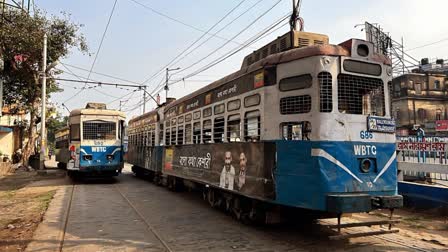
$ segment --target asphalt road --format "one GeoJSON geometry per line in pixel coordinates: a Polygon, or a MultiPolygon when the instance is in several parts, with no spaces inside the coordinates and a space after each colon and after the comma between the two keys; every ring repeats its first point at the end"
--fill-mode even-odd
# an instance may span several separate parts
{"type": "Polygon", "coordinates": [[[112,180],[89,180],[75,185],[71,199],[62,246],[62,251],[388,251],[392,250],[413,251],[398,245],[371,237],[358,238],[345,241],[329,241],[322,236],[307,227],[289,224],[270,226],[258,226],[244,225],[222,211],[210,208],[197,193],[185,192],[173,192],[132,175],[127,165],[125,173],[112,180]]]}

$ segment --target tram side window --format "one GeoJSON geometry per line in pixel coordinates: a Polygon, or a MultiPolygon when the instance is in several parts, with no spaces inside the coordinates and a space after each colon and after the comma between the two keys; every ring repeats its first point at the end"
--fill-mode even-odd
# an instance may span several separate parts
{"type": "Polygon", "coordinates": [[[259,141],[260,139],[260,123],[261,125],[260,118],[260,112],[258,111],[254,111],[250,112],[247,112],[245,116],[244,131],[245,141],[259,141]]]}
{"type": "Polygon", "coordinates": [[[176,143],[176,127],[172,127],[171,132],[171,142],[170,140],[171,145],[175,145],[176,143]]]}
{"type": "Polygon", "coordinates": [[[192,129],[191,124],[186,124],[185,127],[185,144],[191,144],[192,138],[192,129]]]}
{"type": "Polygon", "coordinates": [[[227,126],[227,138],[229,142],[240,142],[241,140],[241,125],[240,127],[241,122],[240,115],[231,115],[230,117],[229,115],[227,126]]]}
{"type": "Polygon", "coordinates": [[[163,124],[159,124],[159,145],[162,145],[163,141],[163,140],[164,124],[162,123],[163,124]]]}
{"type": "Polygon", "coordinates": [[[184,134],[184,130],[183,126],[178,126],[177,137],[177,143],[178,145],[182,145],[183,143],[184,134]]]}
{"type": "Polygon", "coordinates": [[[202,134],[203,142],[206,143],[211,143],[212,137],[212,124],[211,120],[207,120],[203,122],[203,136],[202,134]]]}
{"type": "Polygon", "coordinates": [[[170,131],[170,130],[168,127],[165,132],[165,145],[170,145],[170,134],[171,136],[170,131]]]}
{"type": "MultiPolygon", "coordinates": [[[[215,118],[214,123],[214,142],[216,143],[220,143],[224,142],[224,133],[225,121],[224,117],[219,117],[221,118],[215,118]]],[[[222,104],[223,106],[225,105],[223,104],[222,104]]]]}
{"type": "Polygon", "coordinates": [[[156,134],[155,130],[155,126],[153,126],[153,128],[151,132],[151,145],[154,146],[155,144],[155,132],[156,134]]]}
{"type": "Polygon", "coordinates": [[[283,123],[280,125],[282,138],[284,140],[310,140],[311,127],[311,123],[307,121],[304,121],[300,122],[287,122],[283,123]]]}
{"type": "Polygon", "coordinates": [[[73,141],[80,141],[80,124],[71,124],[70,127],[70,139],[73,141]]]}
{"type": "Polygon", "coordinates": [[[193,131],[193,143],[195,144],[199,144],[201,140],[201,126],[200,122],[196,122],[195,124],[194,122],[193,131]]]}
{"type": "Polygon", "coordinates": [[[312,76],[309,74],[305,74],[303,75],[296,76],[285,78],[280,80],[279,85],[280,90],[283,91],[288,91],[302,89],[308,88],[312,86],[312,76]]]}

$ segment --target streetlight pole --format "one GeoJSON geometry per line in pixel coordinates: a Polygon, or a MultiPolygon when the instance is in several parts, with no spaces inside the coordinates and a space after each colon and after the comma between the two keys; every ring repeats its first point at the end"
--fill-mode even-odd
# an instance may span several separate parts
{"type": "Polygon", "coordinates": [[[47,55],[47,36],[45,33],[44,35],[43,59],[42,72],[42,96],[41,101],[42,99],[41,120],[41,140],[40,161],[40,167],[39,165],[40,170],[43,170],[45,166],[44,165],[45,158],[46,152],[46,129],[45,125],[46,121],[46,77],[47,55]]]}
{"type": "Polygon", "coordinates": [[[172,69],[166,68],[166,81],[164,89],[166,92],[166,101],[168,101],[168,95],[169,85],[168,87],[169,73],[171,71],[175,71],[180,69],[180,67],[176,67],[178,68],[172,69]]]}

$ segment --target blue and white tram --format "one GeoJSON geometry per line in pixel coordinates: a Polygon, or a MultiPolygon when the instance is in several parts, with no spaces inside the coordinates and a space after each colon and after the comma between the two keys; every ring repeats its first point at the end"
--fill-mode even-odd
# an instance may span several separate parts
{"type": "Polygon", "coordinates": [[[158,174],[172,187],[195,184],[203,187],[207,199],[212,206],[224,203],[226,207],[239,216],[246,214],[253,216],[255,205],[246,201],[262,202],[276,206],[284,206],[309,210],[325,215],[340,216],[344,213],[365,212],[380,208],[391,209],[402,207],[402,197],[397,194],[397,167],[395,157],[395,123],[390,114],[391,61],[385,56],[375,52],[372,44],[363,40],[351,39],[338,45],[329,45],[328,36],[292,30],[246,57],[240,70],[178,100],[166,104],[130,122],[130,163],[134,164],[134,171],[158,174]],[[163,148],[163,161],[157,155],[147,156],[137,150],[151,150],[163,148]],[[152,121],[144,122],[151,115],[155,116],[152,121]],[[143,158],[146,162],[138,162],[137,158],[143,158]],[[146,136],[155,137],[149,142],[146,136]]]}
{"type": "Polygon", "coordinates": [[[68,174],[70,177],[87,176],[116,176],[120,174],[124,164],[123,157],[123,130],[125,119],[124,113],[116,110],[107,110],[105,104],[95,103],[88,103],[86,108],[71,111],[69,118],[69,150],[68,160],[65,160],[68,174]]]}

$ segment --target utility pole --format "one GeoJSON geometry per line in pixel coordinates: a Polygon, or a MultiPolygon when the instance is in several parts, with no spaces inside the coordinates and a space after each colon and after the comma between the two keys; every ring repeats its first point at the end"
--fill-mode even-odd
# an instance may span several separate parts
{"type": "Polygon", "coordinates": [[[145,114],[146,110],[146,86],[144,86],[143,89],[143,114],[145,114]]]}
{"type": "Polygon", "coordinates": [[[46,153],[46,120],[46,77],[47,55],[47,36],[45,33],[44,36],[43,59],[42,70],[42,86],[41,90],[42,94],[42,98],[41,125],[41,141],[40,162],[40,170],[44,170],[44,164],[46,153]]]}
{"type": "Polygon", "coordinates": [[[164,89],[166,92],[166,102],[168,99],[168,95],[169,85],[168,87],[169,73],[171,71],[175,71],[180,69],[180,67],[176,67],[178,68],[172,69],[166,68],[166,81],[164,89]]]}
{"type": "Polygon", "coordinates": [[[291,31],[295,31],[297,28],[298,9],[298,6],[297,1],[301,1],[299,0],[292,0],[293,8],[293,9],[290,20],[290,27],[291,31]]]}

